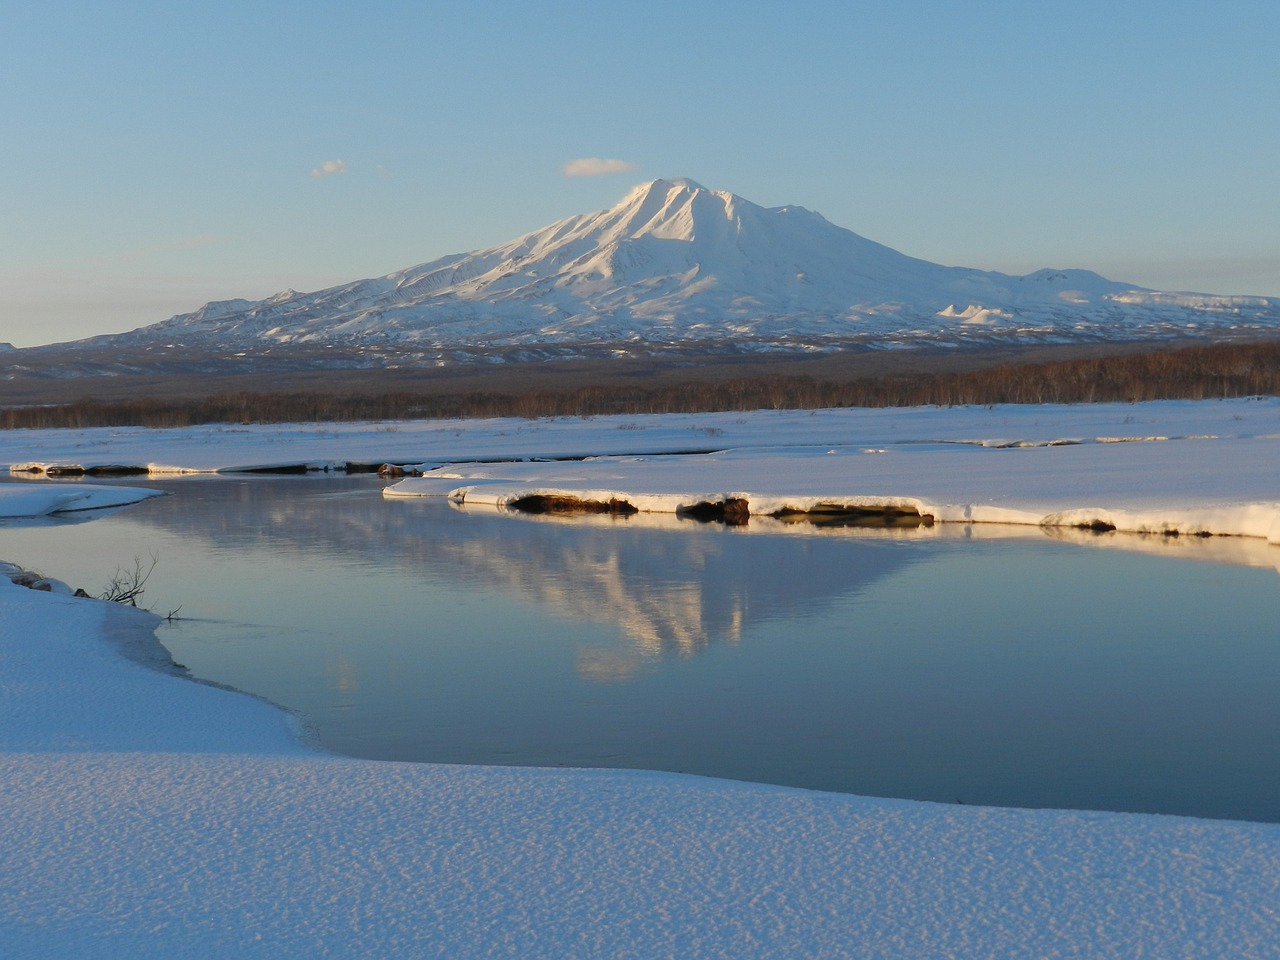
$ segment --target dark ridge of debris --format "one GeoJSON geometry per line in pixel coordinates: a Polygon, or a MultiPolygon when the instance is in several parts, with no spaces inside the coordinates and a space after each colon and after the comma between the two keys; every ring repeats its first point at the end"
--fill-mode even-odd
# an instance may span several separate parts
{"type": "Polygon", "coordinates": [[[733,526],[745,525],[750,517],[749,502],[743,498],[728,498],[717,502],[701,501],[678,510],[676,515],[704,522],[719,522],[733,526]]]}
{"type": "Polygon", "coordinates": [[[902,528],[931,527],[935,520],[932,514],[923,514],[912,508],[884,506],[829,504],[824,503],[807,510],[787,508],[771,513],[770,517],[786,522],[802,522],[821,527],[842,528],[882,528],[887,527],[902,528]]]}
{"type": "MultiPolygon", "coordinates": [[[[836,528],[904,528],[931,527],[935,521],[934,515],[921,513],[914,509],[892,506],[849,506],[838,504],[820,504],[809,510],[784,509],[767,515],[772,518],[791,523],[807,523],[817,527],[836,528]]],[[[569,495],[550,495],[538,494],[520,498],[505,505],[510,509],[531,514],[606,514],[627,517],[640,511],[630,502],[616,498],[605,501],[584,499],[569,495]]],[[[751,516],[749,501],[738,496],[717,501],[701,501],[680,508],[675,512],[678,517],[704,523],[721,523],[731,526],[746,526],[751,516]]]]}
{"type": "Polygon", "coordinates": [[[1088,530],[1097,533],[1104,533],[1113,532],[1117,529],[1115,524],[1099,519],[1093,521],[1076,525],[1076,529],[1088,530]]]}
{"type": "Polygon", "coordinates": [[[510,509],[532,514],[607,514],[617,516],[629,516],[639,512],[635,506],[624,500],[613,498],[607,501],[581,499],[576,497],[560,495],[529,495],[506,504],[510,509]]]}
{"type": "Polygon", "coordinates": [[[11,472],[21,472],[52,477],[80,477],[87,476],[94,477],[147,475],[149,471],[146,466],[132,465],[98,465],[87,468],[73,464],[44,466],[33,464],[21,470],[15,469],[11,472]]]}

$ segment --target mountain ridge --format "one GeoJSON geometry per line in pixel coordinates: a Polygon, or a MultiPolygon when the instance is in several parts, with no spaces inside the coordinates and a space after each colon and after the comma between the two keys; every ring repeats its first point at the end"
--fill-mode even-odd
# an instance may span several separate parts
{"type": "Polygon", "coordinates": [[[436,363],[505,351],[518,358],[550,352],[557,356],[650,355],[670,349],[720,351],[828,350],[850,345],[881,347],[988,342],[1059,342],[1229,335],[1280,330],[1280,299],[1154,291],[1084,270],[1044,269],[1022,276],[930,263],[869,240],[799,206],[764,208],[733,194],[679,178],[638,184],[607,210],[571,216],[496,246],[451,255],[384,275],[307,293],[285,290],[261,301],[221,300],[128,333],[78,343],[156,348],[161,345],[258,351],[265,348],[332,345],[408,350],[436,363]]]}

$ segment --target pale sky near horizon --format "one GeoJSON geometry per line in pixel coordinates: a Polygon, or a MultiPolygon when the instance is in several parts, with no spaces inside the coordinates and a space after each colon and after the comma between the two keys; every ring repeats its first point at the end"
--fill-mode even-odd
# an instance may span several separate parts
{"type": "Polygon", "coordinates": [[[631,3],[247,2],[0,2],[0,340],[26,346],[132,329],[225,297],[263,298],[285,288],[313,290],[501,242],[570,215],[609,207],[638,181],[683,176],[767,206],[795,204],[906,254],[943,263],[1021,273],[1044,267],[1079,267],[1152,288],[1280,296],[1280,71],[1275,62],[1280,6],[1269,1],[1027,4],[1024,0],[770,3],[722,0],[631,3]]]}

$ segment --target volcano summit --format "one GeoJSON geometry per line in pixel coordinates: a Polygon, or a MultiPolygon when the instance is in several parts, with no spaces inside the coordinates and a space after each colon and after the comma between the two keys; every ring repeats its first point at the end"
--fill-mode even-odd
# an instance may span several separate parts
{"type": "Polygon", "coordinates": [[[71,344],[119,349],[237,351],[247,359],[294,350],[343,348],[348,353],[412,356],[419,362],[717,354],[962,344],[1140,340],[1270,333],[1280,330],[1280,299],[1152,291],[1083,270],[1042,270],[1023,276],[941,265],[910,257],[832,224],[816,213],[793,205],[766,209],[727,192],[678,178],[640,184],[607,210],[565,219],[498,246],[450,256],[381,277],[305,294],[287,290],[263,301],[227,300],[124,334],[71,344]]]}

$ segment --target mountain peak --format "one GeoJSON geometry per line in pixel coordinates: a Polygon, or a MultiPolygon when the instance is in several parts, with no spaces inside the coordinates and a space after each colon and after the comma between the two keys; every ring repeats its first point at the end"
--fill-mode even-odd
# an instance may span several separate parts
{"type": "Polygon", "coordinates": [[[990,341],[1157,338],[1220,331],[1273,330],[1280,325],[1280,300],[1159,294],[1078,270],[1041,271],[1022,277],[921,261],[858,235],[798,206],[765,207],[683,177],[638,183],[611,208],[564,219],[498,246],[445,257],[375,279],[353,282],[311,294],[284,292],[266,300],[217,303],[136,332],[139,339],[211,340],[248,351],[252,343],[412,345],[443,357],[463,355],[610,355],[678,350],[696,351],[819,350],[854,344],[883,346],[990,341]]]}
{"type": "Polygon", "coordinates": [[[676,178],[658,178],[638,184],[631,189],[627,196],[639,193],[647,194],[652,192],[665,193],[676,191],[707,191],[706,187],[689,178],[678,177],[676,178]]]}
{"type": "Polygon", "coordinates": [[[723,194],[709,190],[693,180],[682,178],[666,179],[660,178],[635,185],[612,209],[619,209],[647,204],[664,204],[701,196],[718,196],[723,194]]]}
{"type": "Polygon", "coordinates": [[[762,209],[727,192],[711,190],[687,178],[652,180],[635,186],[613,208],[581,219],[601,228],[600,238],[603,243],[646,237],[657,239],[694,241],[699,238],[727,237],[726,229],[734,233],[741,229],[740,214],[747,208],[765,214],[762,209]]]}
{"type": "Polygon", "coordinates": [[[704,191],[708,189],[690,178],[677,177],[679,178],[661,179],[657,179],[652,182],[654,187],[663,186],[668,189],[681,189],[695,191],[704,191]]]}

